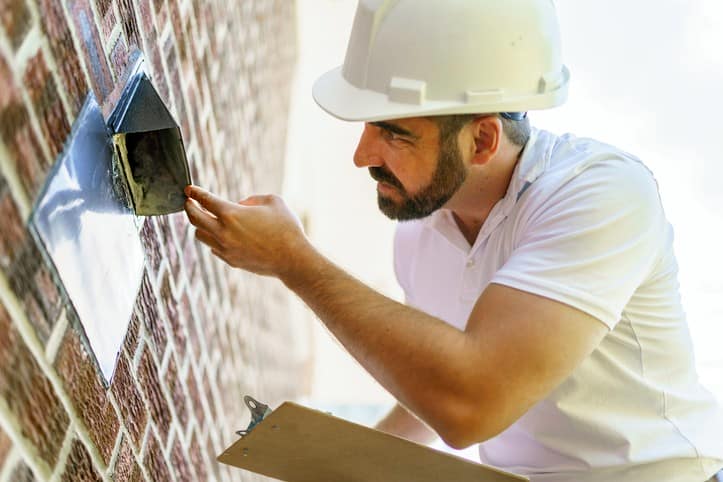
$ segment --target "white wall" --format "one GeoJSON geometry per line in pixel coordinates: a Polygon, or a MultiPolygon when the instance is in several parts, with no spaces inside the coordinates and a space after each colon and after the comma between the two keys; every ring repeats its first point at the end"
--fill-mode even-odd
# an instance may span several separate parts
{"type": "MultiPolygon", "coordinates": [[[[676,249],[681,267],[682,290],[697,351],[700,376],[723,400],[723,218],[721,206],[723,199],[723,126],[719,117],[723,107],[723,4],[718,0],[605,0],[561,0],[557,2],[563,33],[565,61],[572,73],[569,103],[556,110],[531,114],[533,124],[559,133],[567,131],[612,143],[642,158],[656,174],[667,213],[676,229],[676,249]]],[[[351,0],[298,0],[300,56],[288,145],[285,195],[294,208],[309,215],[311,237],[323,252],[374,287],[398,298],[391,265],[391,240],[393,224],[377,212],[375,188],[366,171],[354,168],[351,158],[362,125],[341,122],[323,113],[311,99],[311,85],[317,76],[342,62],[356,3],[351,0]]],[[[317,323],[316,337],[317,368],[312,398],[332,403],[389,402],[389,397],[340,349],[317,323]]]]}

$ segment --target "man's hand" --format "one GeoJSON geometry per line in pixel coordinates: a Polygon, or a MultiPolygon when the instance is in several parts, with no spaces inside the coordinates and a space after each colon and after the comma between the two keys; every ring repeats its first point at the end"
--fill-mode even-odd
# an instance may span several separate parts
{"type": "Polygon", "coordinates": [[[295,259],[299,259],[301,252],[313,250],[304,233],[300,221],[287,207],[281,198],[273,195],[251,196],[237,203],[224,200],[208,191],[195,186],[187,186],[185,192],[188,197],[185,207],[189,220],[196,228],[196,238],[210,247],[213,253],[229,265],[259,274],[281,277],[291,270],[295,259]]]}

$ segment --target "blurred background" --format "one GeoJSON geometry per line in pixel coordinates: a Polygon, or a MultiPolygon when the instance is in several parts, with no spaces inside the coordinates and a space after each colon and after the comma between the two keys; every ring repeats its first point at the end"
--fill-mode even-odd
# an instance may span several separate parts
{"type": "MultiPolygon", "coordinates": [[[[705,384],[723,401],[723,278],[722,166],[723,132],[719,118],[723,105],[723,4],[718,0],[645,0],[629,1],[557,0],[563,38],[564,59],[572,74],[569,100],[563,108],[530,114],[532,125],[558,133],[569,132],[611,143],[641,158],[655,173],[667,214],[675,229],[682,293],[695,346],[699,373],[705,384]]],[[[294,209],[305,219],[310,237],[321,251],[374,288],[401,301],[401,290],[397,287],[392,268],[392,240],[394,224],[377,211],[375,186],[366,171],[354,168],[351,158],[363,124],[338,121],[317,108],[311,96],[312,83],[320,74],[342,63],[356,5],[354,0],[298,0],[297,5],[299,41],[299,60],[293,92],[286,158],[285,196],[294,209]]],[[[315,365],[309,403],[365,423],[373,423],[394,401],[330,336],[319,322],[312,324],[315,365]]],[[[313,316],[301,305],[295,307],[299,316],[313,316]]]]}

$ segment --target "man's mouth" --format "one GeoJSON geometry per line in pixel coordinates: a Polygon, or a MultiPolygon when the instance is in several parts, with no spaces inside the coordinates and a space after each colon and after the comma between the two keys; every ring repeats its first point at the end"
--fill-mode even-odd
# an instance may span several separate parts
{"type": "Polygon", "coordinates": [[[381,193],[399,192],[398,188],[392,185],[382,181],[379,181],[377,185],[377,190],[380,194],[381,193]]]}

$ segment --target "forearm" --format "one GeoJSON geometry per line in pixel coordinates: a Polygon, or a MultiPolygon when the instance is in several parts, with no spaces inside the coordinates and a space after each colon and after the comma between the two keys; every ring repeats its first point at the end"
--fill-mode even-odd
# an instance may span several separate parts
{"type": "Polygon", "coordinates": [[[437,435],[419,419],[399,404],[395,404],[391,411],[381,420],[377,423],[375,428],[381,431],[391,434],[422,444],[427,445],[436,439],[437,435]]]}
{"type": "Polygon", "coordinates": [[[338,268],[310,247],[290,262],[294,265],[281,276],[282,281],[308,304],[352,355],[388,390],[402,403],[430,425],[444,438],[445,434],[454,434],[470,412],[470,401],[478,398],[479,393],[474,393],[477,383],[470,383],[470,367],[475,365],[472,353],[476,351],[467,335],[436,318],[392,300],[376,292],[338,268]]]}

